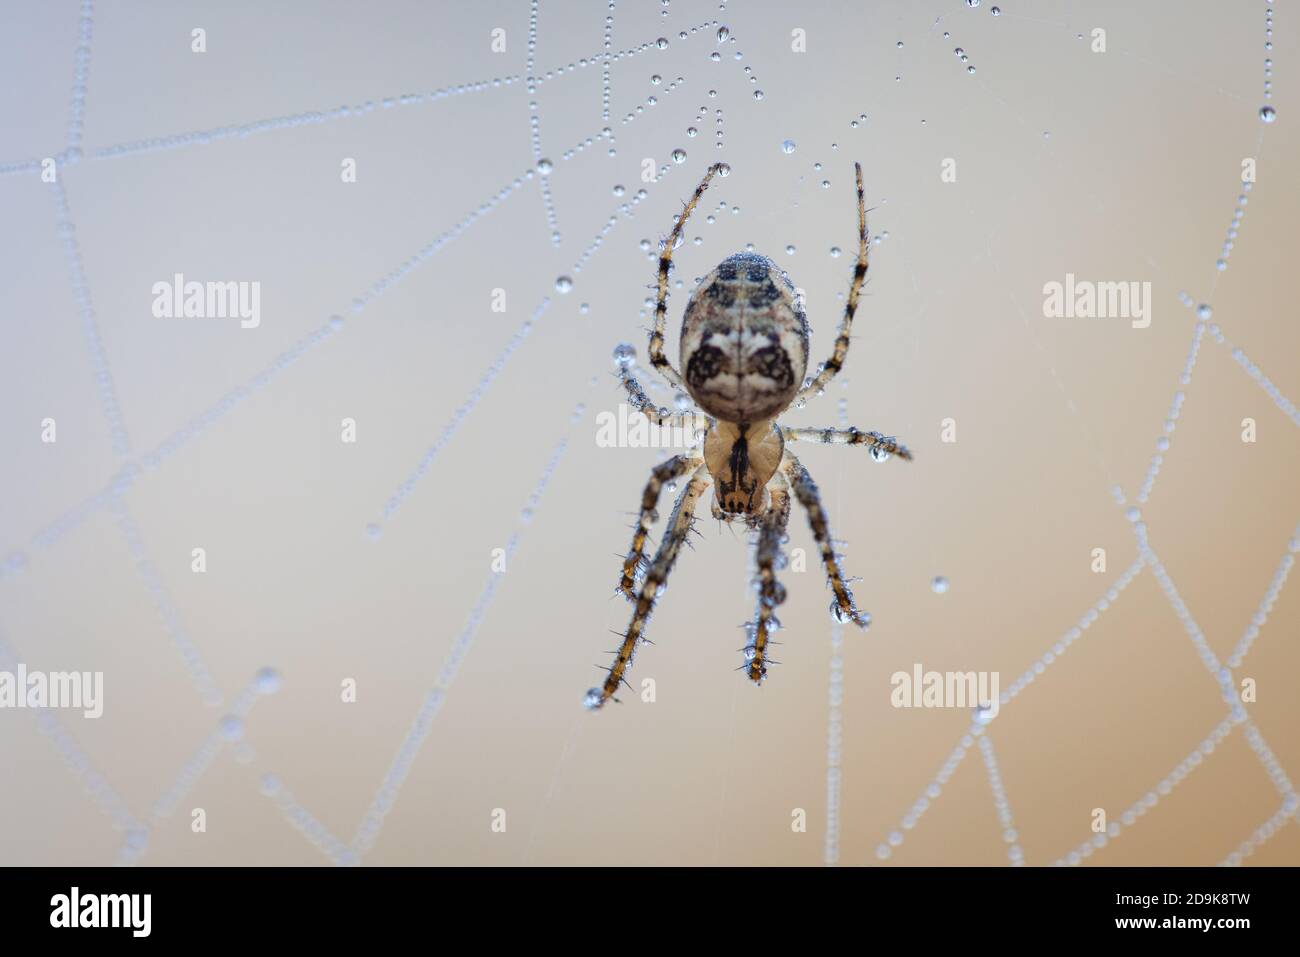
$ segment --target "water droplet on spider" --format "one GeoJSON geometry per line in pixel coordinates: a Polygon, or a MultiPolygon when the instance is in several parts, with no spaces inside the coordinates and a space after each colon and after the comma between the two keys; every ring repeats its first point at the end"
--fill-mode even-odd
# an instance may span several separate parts
{"type": "Polygon", "coordinates": [[[845,624],[850,623],[853,619],[851,611],[847,611],[840,606],[838,600],[832,600],[829,610],[832,621],[841,624],[845,624]]]}
{"type": "Polygon", "coordinates": [[[781,146],[782,152],[786,154],[792,154],[796,148],[796,143],[791,139],[786,139],[782,141],[781,146]]]}
{"type": "Polygon", "coordinates": [[[258,692],[262,694],[272,694],[279,690],[281,681],[279,673],[273,668],[267,667],[259,670],[255,678],[255,685],[258,692]]]}
{"type": "Polygon", "coordinates": [[[1276,111],[1272,106],[1266,105],[1259,110],[1259,118],[1266,123],[1274,123],[1276,116],[1276,111]]]}
{"type": "Polygon", "coordinates": [[[219,731],[222,737],[228,741],[237,741],[243,736],[243,721],[240,717],[233,715],[227,715],[221,719],[219,726],[219,731]]]}
{"type": "Polygon", "coordinates": [[[680,411],[688,411],[692,406],[692,401],[688,395],[684,393],[679,392],[675,394],[674,401],[676,408],[680,411]]]}
{"type": "Polygon", "coordinates": [[[553,162],[549,159],[543,158],[538,161],[536,168],[537,172],[544,176],[549,175],[553,170],[553,162]]]}
{"type": "Polygon", "coordinates": [[[678,484],[676,480],[669,480],[664,486],[665,491],[670,494],[675,493],[678,489],[678,484]]]}
{"type": "Polygon", "coordinates": [[[764,99],[765,93],[760,89],[756,89],[753,94],[753,98],[760,101],[764,99]]]}
{"type": "Polygon", "coordinates": [[[687,159],[687,153],[683,149],[677,148],[672,151],[671,156],[674,163],[681,164],[687,159]]]}
{"type": "Polygon", "coordinates": [[[872,446],[869,450],[870,457],[876,462],[885,462],[891,457],[891,453],[883,447],[877,446],[872,446]]]}
{"type": "Polygon", "coordinates": [[[573,281],[571,277],[564,275],[560,275],[555,281],[555,289],[562,294],[566,294],[572,290],[573,286],[573,281]]]}
{"type": "Polygon", "coordinates": [[[949,580],[944,576],[937,576],[932,579],[931,586],[932,591],[937,594],[945,594],[949,589],[949,580]]]}
{"type": "Polygon", "coordinates": [[[659,37],[656,41],[656,47],[661,50],[667,48],[669,41],[663,37],[659,37]]]}
{"type": "Polygon", "coordinates": [[[725,178],[730,175],[731,169],[729,165],[725,163],[721,163],[717,165],[717,170],[719,177],[725,178]]]}
{"type": "Polygon", "coordinates": [[[718,28],[717,33],[717,41],[720,43],[726,42],[730,35],[729,28],[724,25],[718,28]]]}
{"type": "Polygon", "coordinates": [[[620,343],[614,349],[612,355],[614,363],[620,368],[627,369],[635,363],[635,349],[632,345],[625,343],[620,343]]]}
{"type": "Polygon", "coordinates": [[[772,600],[773,604],[781,604],[785,602],[787,597],[787,590],[785,586],[779,582],[773,584],[772,595],[772,600]]]}
{"type": "Polygon", "coordinates": [[[651,75],[650,82],[654,85],[660,85],[662,82],[662,76],[657,74],[651,75]]]}
{"type": "Polygon", "coordinates": [[[599,708],[603,701],[602,690],[599,688],[591,688],[584,694],[583,705],[587,710],[594,710],[599,708]]]}

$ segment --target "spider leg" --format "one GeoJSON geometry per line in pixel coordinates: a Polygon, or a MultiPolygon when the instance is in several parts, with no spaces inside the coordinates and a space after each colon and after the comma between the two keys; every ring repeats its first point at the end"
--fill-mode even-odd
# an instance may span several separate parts
{"type": "Polygon", "coordinates": [[[684,474],[700,464],[701,458],[698,450],[691,450],[686,453],[672,457],[656,466],[652,471],[643,493],[638,521],[635,526],[631,545],[624,561],[618,589],[630,600],[636,601],[634,589],[638,569],[644,564],[644,549],[649,530],[657,518],[657,505],[664,484],[684,474]]]}
{"type": "Polygon", "coordinates": [[[864,629],[870,625],[870,615],[859,611],[841,573],[833,546],[833,539],[817,487],[806,468],[787,450],[785,454],[782,467],[790,483],[795,496],[808,512],[810,525],[819,548],[827,577],[835,597],[831,607],[832,614],[841,622],[852,621],[864,629]]]}
{"type": "Polygon", "coordinates": [[[649,354],[651,365],[673,386],[685,390],[685,382],[664,353],[668,283],[673,251],[682,234],[686,220],[695,208],[714,175],[719,171],[722,165],[718,163],[710,167],[677,219],[669,236],[665,241],[659,258],[655,323],[649,338],[649,354]]]}
{"type": "Polygon", "coordinates": [[[680,428],[686,433],[693,434],[710,427],[711,419],[702,413],[694,412],[685,412],[671,413],[654,405],[637,380],[632,375],[629,367],[621,367],[618,373],[629,398],[629,406],[634,410],[641,413],[652,423],[661,427],[680,428]]]}
{"type": "Polygon", "coordinates": [[[864,445],[869,448],[873,458],[882,461],[893,454],[906,461],[911,461],[913,457],[911,452],[894,438],[874,431],[864,432],[853,427],[845,429],[825,428],[794,428],[782,427],[782,438],[787,442],[800,441],[829,444],[864,445]]]}
{"type": "Polygon", "coordinates": [[[810,383],[799,391],[795,398],[796,403],[820,392],[844,365],[849,348],[852,323],[857,309],[860,292],[867,273],[869,244],[866,221],[866,215],[861,166],[855,162],[859,233],[858,255],[841,325],[830,357],[810,383]]]}
{"type": "Polygon", "coordinates": [[[677,501],[666,532],[654,559],[645,576],[630,624],[603,685],[588,691],[585,700],[586,706],[591,709],[599,708],[618,691],[638,645],[642,639],[645,626],[652,612],[661,587],[665,585],[681,548],[693,526],[694,510],[700,495],[705,491],[710,483],[707,467],[701,464],[696,469],[677,501]]]}
{"type": "Polygon", "coordinates": [[[774,608],[785,600],[785,588],[776,581],[775,570],[782,540],[785,536],[790,512],[789,486],[785,476],[777,472],[769,488],[771,503],[760,524],[756,560],[759,578],[759,595],[752,639],[745,648],[748,677],[756,683],[761,683],[767,672],[767,651],[774,608]]]}

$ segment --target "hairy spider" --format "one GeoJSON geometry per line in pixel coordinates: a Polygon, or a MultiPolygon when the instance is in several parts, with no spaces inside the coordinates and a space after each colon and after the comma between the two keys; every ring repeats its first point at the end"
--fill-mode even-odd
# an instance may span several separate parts
{"type": "Polygon", "coordinates": [[[855,429],[781,427],[774,418],[792,405],[802,407],[809,395],[818,395],[844,365],[860,291],[867,273],[869,248],[861,166],[855,163],[858,218],[858,254],[844,312],[831,357],[806,381],[810,332],[806,316],[789,277],[767,257],[737,252],[723,261],[691,292],[682,322],[680,356],[684,378],[664,354],[668,285],[673,253],[688,218],[722,164],[709,168],[663,245],[659,261],[655,322],[649,337],[650,364],[674,387],[685,390],[704,413],[672,413],[653,405],[631,373],[631,362],[620,362],[620,375],[633,407],[655,424],[706,433],[702,444],[655,466],[643,493],[639,516],[617,587],[636,607],[603,685],[587,691],[585,706],[596,709],[615,696],[644,636],[645,626],[693,524],[697,502],[712,481],[716,486],[711,513],[727,523],[739,519],[757,532],[758,606],[744,651],[747,676],[759,684],[767,674],[769,635],[777,626],[772,612],[786,597],[775,575],[791,509],[791,493],[806,510],[834,598],[829,608],[835,620],[867,627],[871,616],[859,611],[842,575],[827,518],[814,480],[786,444],[803,441],[866,446],[876,460],[913,457],[894,438],[855,429]],[[663,486],[689,473],[654,559],[648,562],[643,552],[663,486]]]}

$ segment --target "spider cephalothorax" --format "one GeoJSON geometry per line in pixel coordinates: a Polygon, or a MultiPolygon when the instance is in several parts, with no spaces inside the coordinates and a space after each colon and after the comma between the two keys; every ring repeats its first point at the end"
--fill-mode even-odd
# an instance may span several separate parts
{"type": "Polygon", "coordinates": [[[725,522],[739,518],[757,531],[758,606],[744,651],[747,673],[757,684],[767,675],[769,633],[777,626],[772,611],[784,601],[785,589],[775,580],[793,495],[807,511],[832,593],[831,616],[867,628],[871,616],[859,611],[841,573],[827,519],[815,482],[786,445],[797,440],[867,446],[879,461],[894,455],[909,461],[912,454],[892,438],[873,431],[779,427],[775,420],[779,413],[823,390],[846,361],[852,322],[868,267],[868,241],[861,167],[855,164],[858,214],[858,255],[841,325],[830,358],[806,381],[810,327],[790,278],[769,259],[749,252],[731,255],[701,281],[689,298],[682,324],[680,358],[684,379],[664,354],[668,284],[673,252],[688,218],[715,174],[727,170],[720,163],[709,169],[664,242],[659,260],[655,324],[649,336],[650,363],[671,385],[686,391],[704,413],[671,413],[652,404],[625,363],[620,374],[633,407],[658,425],[704,432],[703,444],[656,466],[646,487],[618,588],[635,606],[631,621],[602,686],[587,691],[586,706],[597,709],[615,695],[644,636],[645,626],[693,523],[698,500],[711,482],[716,485],[712,512],[725,522]],[[644,549],[663,486],[689,473],[653,561],[646,561],[644,549]]]}

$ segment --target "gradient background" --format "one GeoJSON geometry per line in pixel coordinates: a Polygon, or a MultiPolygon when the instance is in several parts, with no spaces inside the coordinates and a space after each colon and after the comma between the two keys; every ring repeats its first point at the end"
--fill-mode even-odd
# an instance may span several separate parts
{"type": "MultiPolygon", "coordinates": [[[[658,697],[585,714],[579,703],[629,611],[611,592],[653,450],[597,448],[595,416],[620,402],[609,351],[629,340],[644,360],[649,254],[709,162],[730,163],[688,228],[675,276],[688,284],[748,241],[777,260],[806,291],[817,359],[829,351],[851,270],[853,234],[852,161],[863,162],[877,247],[845,374],[789,424],[835,425],[840,396],[854,425],[900,436],[917,461],[875,464],[860,449],[808,448],[801,456],[821,485],[872,630],[844,634],[839,862],[872,863],[891,830],[906,835],[889,864],[998,865],[1008,860],[981,754],[973,747],[914,829],[899,824],[971,723],[967,711],[892,709],[888,676],[902,668],[1000,671],[1003,690],[1079,620],[1138,554],[1132,527],[1110,490],[1135,498],[1173,398],[1198,320],[1177,294],[1211,304],[1228,346],[1205,337],[1144,521],[1167,571],[1214,652],[1225,660],[1256,612],[1300,519],[1297,428],[1231,356],[1240,346],[1287,397],[1300,395],[1294,269],[1300,151],[1294,118],[1299,21],[1279,9],[1273,40],[1275,124],[1262,125],[1265,3],[1004,1],[1000,18],[961,2],[616,4],[610,108],[602,120],[603,3],[545,2],[538,13],[534,75],[553,78],[429,99],[441,87],[528,74],[529,3],[95,3],[83,113],[68,110],[81,13],[74,2],[0,7],[0,318],[0,658],[36,669],[105,672],[104,718],[0,710],[0,863],[324,864],[324,832],[347,844],[432,687],[445,692],[366,864],[820,864],[825,856],[831,629],[821,572],[787,573],[780,666],[760,691],[735,671],[750,601],[743,534],[705,518],[657,613],[631,679],[655,678],[658,697]],[[1042,285],[1069,272],[1085,279],[1152,282],[1153,324],[1042,318],[1042,285]],[[262,324],[153,318],[151,285],[172,276],[262,283],[262,324]],[[365,533],[543,298],[550,304],[374,539],[365,533]],[[538,179],[530,178],[391,282],[376,285],[534,166],[529,103],[534,101],[561,242],[554,246],[538,179]],[[140,142],[369,101],[373,111],[199,142],[140,142]],[[237,743],[215,729],[262,667],[283,675],[279,693],[257,697],[237,743]],[[1259,171],[1226,271],[1216,269],[1248,156],[1259,171]],[[34,163],[74,142],[85,154],[59,174],[74,232],[34,163]],[[485,586],[496,585],[452,682],[438,679],[485,586]],[[519,515],[557,443],[570,440],[529,523],[519,515]],[[517,550],[494,584],[491,553],[519,533],[517,550]],[[303,810],[319,823],[314,847],[287,817],[303,810]],[[645,157],[670,168],[658,184],[639,181],[645,157]],[[579,273],[572,268],[612,216],[619,217],[579,273]],[[193,675],[207,674],[223,701],[205,704],[193,675]],[[191,28],[206,28],[208,52],[190,53],[191,28]],[[40,443],[44,417],[58,420],[58,444],[40,443]],[[1089,51],[1092,28],[1106,28],[1108,53],[1089,51]],[[342,418],[358,421],[356,445],[339,441],[342,418]],[[169,789],[179,799],[171,815],[150,810],[169,789]],[[307,340],[311,347],[285,368],[275,358],[307,340]],[[507,52],[489,52],[492,28],[506,29],[507,52]],[[1242,418],[1258,422],[1258,442],[1240,442],[1242,418]],[[343,158],[357,160],[358,182],[340,182],[343,158]],[[806,30],[808,53],[791,52],[791,29],[806,30]],[[1107,573],[1089,569],[1095,547],[1108,549],[1107,573]],[[807,810],[808,833],[791,832],[793,808],[807,810]],[[189,569],[196,546],[207,549],[207,574],[189,569]],[[190,832],[193,807],[206,810],[207,833],[190,832]],[[339,701],[344,678],[358,682],[357,703],[339,701]],[[492,289],[507,290],[507,312],[490,311],[492,289]],[[78,255],[92,312],[78,305],[78,255]],[[946,417],[957,420],[957,443],[939,441],[946,417]],[[957,183],[939,180],[946,157],[957,160],[957,183]]],[[[1171,771],[1225,715],[1225,703],[1149,567],[989,728],[1026,862],[1048,865],[1088,839],[1093,807],[1117,817],[1171,771]]],[[[1283,804],[1240,726],[1166,798],[1087,863],[1192,865],[1220,862],[1283,804]]],[[[1300,769],[1300,590],[1282,589],[1237,677],[1259,682],[1249,715],[1284,769],[1300,769]]],[[[1249,863],[1300,863],[1300,829],[1291,817],[1249,863]]],[[[803,514],[794,513],[791,546],[813,549],[803,514]]],[[[686,293],[672,295],[670,353],[686,293]]]]}

